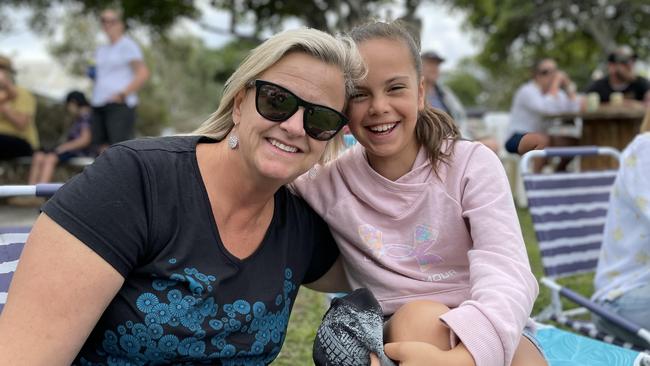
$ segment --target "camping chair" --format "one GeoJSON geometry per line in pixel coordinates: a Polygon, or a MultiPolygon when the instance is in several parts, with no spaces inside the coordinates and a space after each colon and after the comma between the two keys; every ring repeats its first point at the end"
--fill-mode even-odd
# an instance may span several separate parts
{"type": "MultiPolygon", "coordinates": [[[[0,313],[6,302],[9,285],[17,266],[19,258],[31,228],[29,227],[0,227],[0,313]]],[[[43,197],[48,197],[53,195],[62,184],[40,184],[33,186],[0,186],[0,197],[30,196],[43,197]]]]}
{"type": "Polygon", "coordinates": [[[549,148],[542,150],[530,151],[523,156],[520,167],[529,204],[529,208],[540,251],[544,274],[540,282],[551,290],[551,304],[536,316],[537,321],[553,320],[591,337],[626,348],[639,349],[639,347],[598,331],[591,322],[574,319],[575,316],[592,312],[610,321],[650,342],[650,333],[646,330],[618,315],[610,312],[583,296],[559,284],[556,280],[577,274],[594,272],[597,265],[609,201],[610,191],[616,176],[617,170],[587,171],[546,174],[534,174],[530,172],[529,163],[531,158],[560,157],[574,157],[596,155],[609,155],[619,160],[620,153],[616,149],[605,147],[585,146],[583,147],[549,148]],[[576,309],[564,310],[559,297],[563,297],[580,306],[576,309]]]}

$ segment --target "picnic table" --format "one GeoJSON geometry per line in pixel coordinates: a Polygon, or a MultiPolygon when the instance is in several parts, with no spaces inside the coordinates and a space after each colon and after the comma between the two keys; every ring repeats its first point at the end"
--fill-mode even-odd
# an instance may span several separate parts
{"type": "MultiPolygon", "coordinates": [[[[550,118],[558,118],[564,120],[573,120],[577,118],[582,119],[582,133],[579,139],[579,145],[588,146],[607,146],[615,148],[621,151],[629,144],[638,133],[642,121],[646,111],[644,107],[636,104],[632,105],[625,104],[619,105],[614,105],[604,104],[593,110],[583,111],[575,113],[568,113],[553,115],[549,115],[550,118]]],[[[598,170],[616,168],[618,164],[613,159],[606,157],[592,157],[583,160],[580,165],[585,169],[594,169],[598,170]]]]}

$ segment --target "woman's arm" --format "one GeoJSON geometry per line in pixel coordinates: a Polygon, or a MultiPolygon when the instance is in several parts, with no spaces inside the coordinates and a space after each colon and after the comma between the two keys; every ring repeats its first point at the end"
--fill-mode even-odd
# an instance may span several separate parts
{"type": "Polygon", "coordinates": [[[115,269],[84,244],[43,213],[38,219],[27,241],[9,291],[6,305],[0,317],[0,365],[70,365],[103,312],[120,288],[125,279],[115,269]]]}

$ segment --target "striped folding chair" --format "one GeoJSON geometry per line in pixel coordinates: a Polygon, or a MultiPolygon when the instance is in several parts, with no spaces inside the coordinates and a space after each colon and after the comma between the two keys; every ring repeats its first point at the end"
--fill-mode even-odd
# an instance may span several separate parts
{"type": "Polygon", "coordinates": [[[619,159],[620,153],[614,148],[585,146],[583,147],[551,148],[532,151],[523,155],[520,166],[534,229],[538,242],[544,275],[540,282],[551,290],[551,304],[535,317],[538,321],[553,320],[590,337],[627,348],[639,349],[639,347],[598,331],[592,323],[587,320],[578,320],[577,316],[591,312],[603,317],[650,342],[650,332],[617,315],[610,312],[583,296],[558,283],[558,279],[578,274],[594,272],[596,268],[603,236],[604,227],[609,201],[610,191],[616,176],[617,170],[586,171],[546,174],[534,174],[529,171],[530,160],[534,158],[567,157],[598,155],[607,155],[619,159]],[[567,310],[562,307],[561,296],[578,305],[578,308],[567,310]]]}
{"type": "MultiPolygon", "coordinates": [[[[6,302],[9,285],[17,266],[19,258],[31,227],[0,227],[0,313],[6,302]]],[[[49,197],[63,184],[40,184],[33,186],[0,186],[0,197],[28,196],[49,197]]]]}

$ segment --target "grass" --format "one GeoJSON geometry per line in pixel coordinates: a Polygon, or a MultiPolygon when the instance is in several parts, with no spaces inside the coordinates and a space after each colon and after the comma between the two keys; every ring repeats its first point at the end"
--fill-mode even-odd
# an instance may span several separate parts
{"type": "MultiPolygon", "coordinates": [[[[287,336],[284,345],[280,354],[273,364],[282,366],[309,365],[313,364],[311,353],[316,330],[327,308],[325,295],[302,287],[297,297],[289,323],[287,336]]],[[[533,273],[539,279],[542,275],[542,267],[538,248],[530,216],[527,209],[518,209],[518,214],[533,273]]],[[[586,296],[593,292],[592,275],[579,275],[559,282],[566,285],[570,285],[572,289],[586,296]]],[[[533,314],[538,314],[550,301],[550,291],[540,284],[540,293],[534,305],[533,314]]],[[[575,306],[567,302],[563,305],[568,309],[575,306]]]]}

